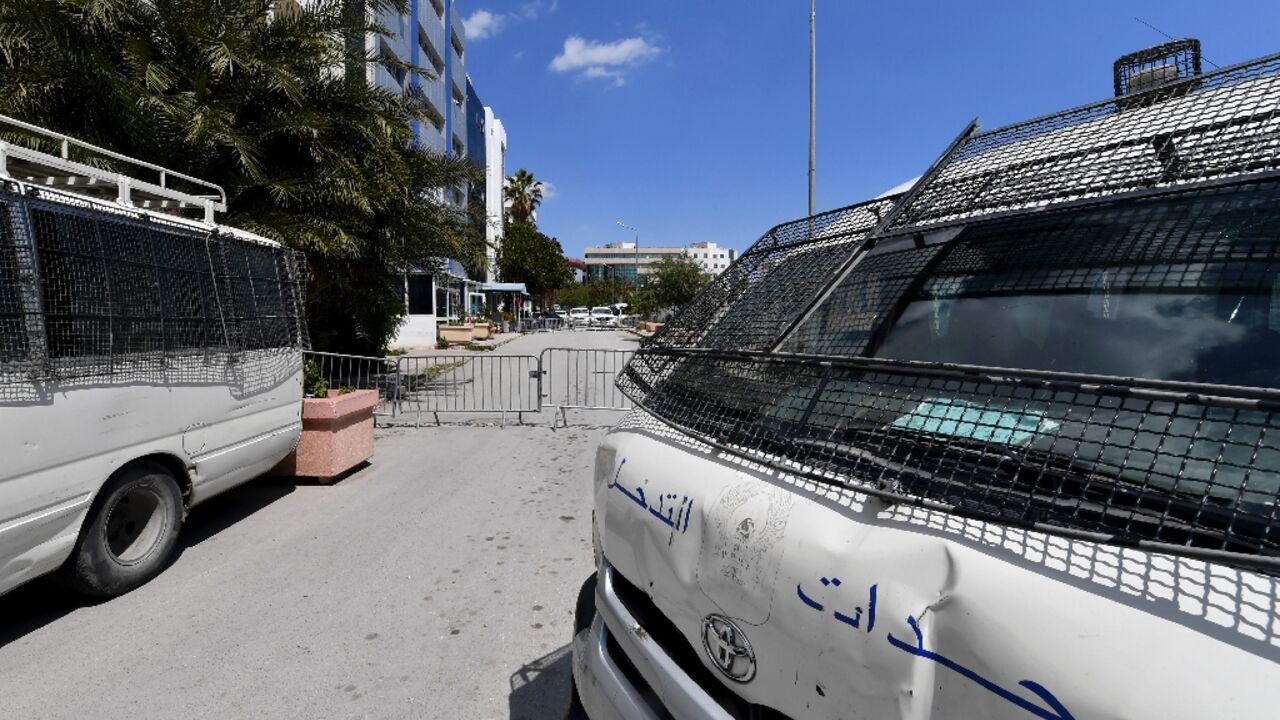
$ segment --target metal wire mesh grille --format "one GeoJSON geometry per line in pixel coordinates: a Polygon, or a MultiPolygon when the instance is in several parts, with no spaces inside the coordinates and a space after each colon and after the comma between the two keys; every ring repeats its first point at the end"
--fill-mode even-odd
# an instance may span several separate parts
{"type": "Polygon", "coordinates": [[[1197,75],[1202,72],[1200,45],[1198,39],[1177,40],[1123,56],[1113,64],[1114,87],[1116,96],[1123,96],[1170,82],[1197,75]]]}
{"type": "Polygon", "coordinates": [[[5,376],[15,373],[24,373],[30,369],[31,351],[28,329],[30,323],[38,317],[38,306],[28,288],[33,285],[34,262],[28,246],[19,240],[24,221],[16,206],[0,193],[0,372],[5,376]]]}
{"type": "Polygon", "coordinates": [[[301,362],[297,351],[308,342],[303,312],[304,264],[294,252],[224,231],[214,232],[24,186],[8,183],[0,195],[6,222],[0,230],[0,321],[6,330],[0,351],[5,359],[23,365],[25,373],[5,373],[4,383],[77,378],[99,381],[226,382],[231,377],[243,390],[274,382],[301,362]]]}
{"type": "Polygon", "coordinates": [[[667,323],[651,342],[652,347],[664,347],[697,345],[722,349],[764,349],[772,347],[781,332],[795,320],[838,268],[846,262],[884,214],[892,207],[893,199],[879,199],[777,226],[771,230],[667,323]]]}
{"type": "Polygon", "coordinates": [[[1139,94],[1101,102],[970,136],[900,212],[889,231],[896,232],[955,222],[967,218],[1047,204],[1192,183],[1280,169],[1280,55],[1275,55],[1155,88],[1139,94]]]}
{"type": "Polygon", "coordinates": [[[643,398],[645,408],[689,431],[740,451],[782,459],[787,468],[822,478],[934,501],[966,514],[1022,525],[1046,525],[1102,534],[1120,543],[1154,542],[1231,552],[1280,556],[1280,533],[1275,499],[1280,490],[1280,421],[1273,408],[1137,393],[1129,389],[1046,381],[1011,373],[987,376],[853,359],[842,365],[689,355],[673,350],[638,356],[620,380],[624,390],[643,398]],[[662,391],[645,393],[661,375],[662,391]]]}
{"type": "Polygon", "coordinates": [[[937,504],[962,515],[1180,551],[1280,556],[1280,443],[1277,411],[1280,405],[1280,201],[1280,182],[1266,181],[997,220],[942,235],[889,239],[856,257],[845,276],[776,351],[715,343],[716,327],[699,345],[644,347],[624,372],[619,386],[647,410],[702,439],[830,481],[937,504]]]}

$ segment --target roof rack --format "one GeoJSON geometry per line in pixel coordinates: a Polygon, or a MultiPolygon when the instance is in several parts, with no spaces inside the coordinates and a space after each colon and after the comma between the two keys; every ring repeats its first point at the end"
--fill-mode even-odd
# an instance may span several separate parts
{"type": "Polygon", "coordinates": [[[199,211],[205,223],[215,223],[215,212],[227,212],[226,194],[221,186],[151,163],[124,155],[20,120],[0,115],[0,134],[11,137],[24,137],[26,145],[0,139],[0,177],[74,193],[98,200],[113,199],[121,205],[150,210],[181,213],[199,211]],[[56,154],[43,151],[38,147],[53,147],[56,154]],[[154,174],[153,178],[143,179],[138,175],[154,174]]]}

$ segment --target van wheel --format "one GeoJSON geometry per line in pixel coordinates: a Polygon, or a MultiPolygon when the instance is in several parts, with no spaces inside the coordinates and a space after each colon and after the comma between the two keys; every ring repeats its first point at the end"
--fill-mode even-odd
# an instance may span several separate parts
{"type": "MultiPolygon", "coordinates": [[[[574,617],[574,635],[575,639],[581,632],[591,627],[597,613],[595,595],[598,579],[598,573],[593,573],[584,583],[580,589],[576,602],[574,617]]],[[[578,693],[576,680],[570,672],[570,704],[565,716],[565,720],[589,720],[578,693]]]]}
{"type": "Polygon", "coordinates": [[[159,574],[174,549],[183,519],[183,503],[180,490],[171,473],[157,463],[142,462],[126,467],[109,481],[93,504],[65,570],[68,582],[77,591],[91,596],[108,597],[123,594],[140,586],[159,574]]]}

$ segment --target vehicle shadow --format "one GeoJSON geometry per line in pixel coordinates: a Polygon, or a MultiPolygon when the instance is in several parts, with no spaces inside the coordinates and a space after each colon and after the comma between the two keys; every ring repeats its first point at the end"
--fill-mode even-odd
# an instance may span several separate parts
{"type": "Polygon", "coordinates": [[[570,643],[520,667],[510,678],[509,714],[510,720],[564,720],[568,712],[571,688],[572,665],[570,643]]]}
{"type": "Polygon", "coordinates": [[[292,493],[300,483],[294,478],[263,476],[214,497],[192,509],[186,520],[170,563],[178,560],[184,550],[199,544],[267,507],[278,500],[292,493]]]}
{"type": "MultiPolygon", "coordinates": [[[[290,479],[263,477],[228,491],[196,507],[187,518],[168,566],[177,561],[185,549],[199,544],[293,492],[296,486],[290,479]]],[[[0,649],[77,610],[109,601],[81,596],[51,575],[30,581],[0,598],[0,649]]]]}

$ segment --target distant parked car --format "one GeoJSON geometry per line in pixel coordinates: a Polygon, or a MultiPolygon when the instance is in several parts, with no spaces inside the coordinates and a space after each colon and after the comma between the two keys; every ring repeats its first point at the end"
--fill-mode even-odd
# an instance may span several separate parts
{"type": "Polygon", "coordinates": [[[589,326],[592,322],[592,318],[591,311],[585,307],[576,307],[569,310],[568,319],[570,325],[579,326],[589,326]]]}
{"type": "Polygon", "coordinates": [[[599,306],[591,309],[590,313],[592,325],[598,327],[619,327],[618,317],[612,308],[605,306],[599,306]]]}

